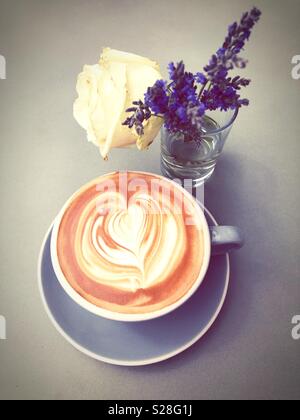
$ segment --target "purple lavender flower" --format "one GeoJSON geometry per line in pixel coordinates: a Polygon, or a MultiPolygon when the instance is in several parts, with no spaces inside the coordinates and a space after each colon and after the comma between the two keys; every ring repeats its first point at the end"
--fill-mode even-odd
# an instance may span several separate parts
{"type": "Polygon", "coordinates": [[[253,8],[250,12],[244,13],[239,23],[236,22],[229,26],[227,35],[221,48],[212,56],[208,65],[204,67],[204,72],[198,72],[194,75],[186,70],[182,60],[177,64],[171,62],[168,67],[170,83],[159,79],[153,86],[148,88],[143,101],[137,101],[127,111],[133,114],[122,123],[130,128],[134,127],[140,136],[144,133],[143,123],[153,115],[163,117],[165,126],[171,132],[179,131],[185,133],[187,138],[199,137],[206,111],[219,109],[223,111],[249,105],[249,100],[240,97],[240,89],[249,85],[250,80],[237,76],[233,78],[229,76],[229,72],[235,68],[242,69],[246,67],[247,61],[239,55],[244,48],[245,44],[249,39],[254,25],[259,21],[261,13],[257,8],[253,8]]]}
{"type": "Polygon", "coordinates": [[[168,109],[168,103],[167,84],[166,82],[162,80],[158,80],[154,85],[153,87],[149,88],[148,89],[145,95],[145,101],[144,99],[145,106],[152,110],[152,112],[156,115],[164,114],[168,109]]]}
{"type": "Polygon", "coordinates": [[[223,45],[211,59],[209,63],[204,69],[207,78],[210,84],[207,90],[204,90],[202,98],[204,104],[211,110],[220,109],[225,111],[231,108],[233,109],[244,105],[248,105],[249,101],[240,98],[240,96],[236,91],[241,88],[249,85],[250,80],[238,77],[234,79],[228,78],[228,72],[235,68],[246,68],[247,61],[238,55],[244,47],[250,36],[253,27],[260,17],[261,13],[257,8],[253,8],[250,12],[248,12],[243,15],[239,24],[236,22],[229,26],[228,33],[223,45]]]}
{"type": "Polygon", "coordinates": [[[144,134],[144,129],[143,122],[149,119],[152,115],[151,109],[144,104],[140,99],[139,101],[132,102],[134,106],[126,110],[126,112],[134,113],[124,121],[122,125],[125,125],[131,128],[135,127],[136,132],[140,136],[144,134]]]}
{"type": "Polygon", "coordinates": [[[195,74],[195,80],[198,84],[205,85],[207,82],[208,81],[206,77],[203,73],[199,72],[195,74]]]}
{"type": "Polygon", "coordinates": [[[165,125],[169,131],[179,131],[186,132],[190,129],[193,129],[194,124],[188,111],[192,107],[196,107],[200,105],[199,100],[197,97],[197,86],[193,74],[185,71],[185,67],[182,61],[175,65],[174,63],[170,63],[169,67],[169,71],[171,82],[169,86],[169,95],[168,110],[164,115],[165,125]]]}

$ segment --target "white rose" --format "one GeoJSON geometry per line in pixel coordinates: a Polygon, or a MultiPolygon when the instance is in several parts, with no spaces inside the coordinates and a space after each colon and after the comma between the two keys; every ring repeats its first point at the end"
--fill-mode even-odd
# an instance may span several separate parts
{"type": "Polygon", "coordinates": [[[153,86],[156,81],[162,78],[158,64],[146,58],[133,54],[105,48],[97,65],[85,65],[78,77],[77,86],[78,97],[74,104],[74,116],[77,121],[87,132],[88,139],[100,148],[101,155],[106,158],[111,148],[116,147],[127,147],[134,144],[140,149],[147,148],[157,135],[162,124],[162,119],[157,117],[151,117],[145,124],[144,136],[139,137],[134,128],[130,129],[122,124],[129,114],[124,111],[132,106],[133,101],[144,99],[144,95],[148,87],[153,86]]]}

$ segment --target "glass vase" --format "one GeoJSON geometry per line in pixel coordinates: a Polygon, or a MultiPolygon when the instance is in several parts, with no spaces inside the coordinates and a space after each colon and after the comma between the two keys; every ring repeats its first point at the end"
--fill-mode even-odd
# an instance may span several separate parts
{"type": "Polygon", "coordinates": [[[188,179],[192,182],[193,187],[198,187],[208,180],[213,174],[217,161],[223,150],[225,142],[238,115],[238,109],[224,112],[220,111],[212,111],[207,113],[204,117],[202,127],[198,134],[193,136],[188,135],[181,132],[169,132],[164,126],[161,131],[161,170],[163,175],[171,179],[176,179],[182,182],[188,179]]]}

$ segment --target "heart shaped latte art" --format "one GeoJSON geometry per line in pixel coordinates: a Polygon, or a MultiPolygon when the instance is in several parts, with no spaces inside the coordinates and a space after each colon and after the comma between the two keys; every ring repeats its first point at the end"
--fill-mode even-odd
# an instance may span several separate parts
{"type": "Polygon", "coordinates": [[[57,240],[58,257],[63,273],[73,288],[90,302],[107,309],[133,313],[159,308],[178,299],[193,283],[199,274],[203,258],[203,236],[199,221],[195,216],[195,202],[191,197],[182,208],[179,198],[179,188],[162,178],[157,178],[162,185],[153,193],[152,186],[153,176],[142,174],[144,188],[129,189],[129,183],[138,176],[129,172],[125,190],[121,185],[117,174],[110,175],[109,180],[114,180],[114,188],[105,189],[105,177],[93,182],[78,193],[67,207],[61,222],[57,240]],[[187,223],[187,219],[194,216],[193,223],[187,223]]]}
{"type": "Polygon", "coordinates": [[[108,214],[104,216],[100,215],[97,209],[100,204],[103,212],[105,202],[109,203],[107,196],[103,194],[92,201],[80,217],[75,241],[78,245],[76,254],[78,263],[85,274],[98,283],[134,291],[140,288],[145,288],[155,285],[164,279],[170,271],[174,270],[186,245],[183,221],[182,217],[170,213],[164,214],[159,202],[155,201],[151,196],[138,193],[132,197],[134,204],[130,204],[124,209],[107,207],[108,214]]]}

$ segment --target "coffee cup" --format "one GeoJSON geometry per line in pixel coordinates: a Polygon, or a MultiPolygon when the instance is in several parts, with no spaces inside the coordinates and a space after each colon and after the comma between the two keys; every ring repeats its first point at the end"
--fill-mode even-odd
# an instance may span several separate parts
{"type": "Polygon", "coordinates": [[[212,256],[226,253],[243,245],[242,234],[238,228],[231,226],[221,226],[209,227],[202,208],[188,192],[176,183],[158,175],[142,172],[116,172],[98,178],[85,185],[68,200],[54,222],[51,239],[51,258],[57,278],[65,292],[79,305],[93,314],[113,320],[129,322],[150,320],[167,314],[185,303],[200,286],[204,279],[212,256]]]}

